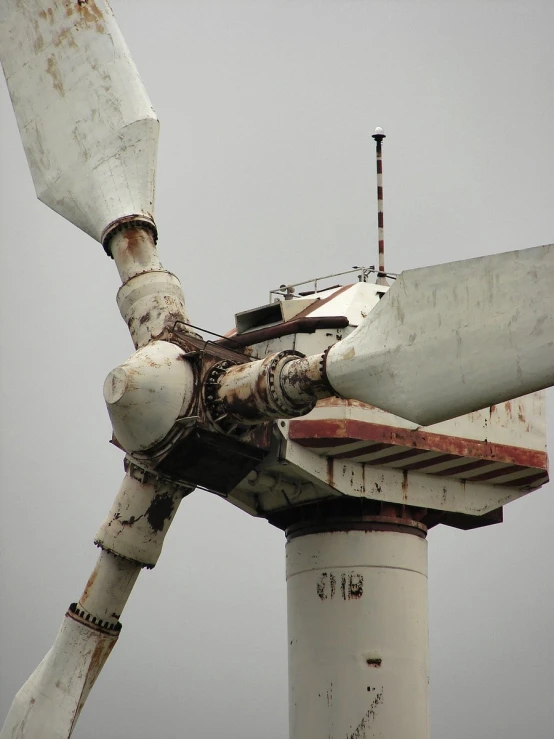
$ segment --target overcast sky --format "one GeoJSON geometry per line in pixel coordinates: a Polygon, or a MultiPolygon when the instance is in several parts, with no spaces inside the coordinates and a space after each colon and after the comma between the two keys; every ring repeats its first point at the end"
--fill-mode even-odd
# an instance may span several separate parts
{"type": "MultiPolygon", "coordinates": [[[[270,287],[377,261],[373,128],[384,126],[385,231],[388,268],[392,271],[554,242],[554,3],[548,0],[438,2],[347,0],[157,0],[113,0],[114,10],[162,124],[156,210],[163,264],[181,277],[192,322],[220,333],[232,326],[234,313],[266,302],[270,287]]],[[[1,345],[2,421],[0,524],[0,724],[13,697],[51,645],[68,604],[78,598],[98,555],[92,540],[117,491],[123,473],[121,453],[108,443],[111,431],[101,392],[104,376],[133,350],[116,305],[117,271],[98,245],[36,200],[4,82],[0,84],[1,345]]],[[[123,633],[86,705],[74,739],[287,738],[286,616],[283,533],[204,492],[196,492],[183,503],[155,571],[142,573],[123,616],[123,633]]],[[[550,739],[554,722],[554,604],[553,487],[549,485],[506,507],[504,524],[467,533],[440,527],[429,534],[432,735],[436,739],[550,739]]]]}

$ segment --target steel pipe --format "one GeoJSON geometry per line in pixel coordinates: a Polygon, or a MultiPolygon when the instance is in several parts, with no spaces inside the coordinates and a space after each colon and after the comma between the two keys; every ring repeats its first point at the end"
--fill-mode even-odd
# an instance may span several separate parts
{"type": "Polygon", "coordinates": [[[124,559],[109,552],[102,551],[77,605],[78,611],[83,612],[103,624],[117,624],[122,611],[127,601],[142,567],[140,563],[124,559]]]}
{"type": "Polygon", "coordinates": [[[114,233],[109,240],[109,248],[118,270],[122,283],[126,283],[130,279],[142,273],[156,271],[164,271],[158,254],[153,233],[150,229],[139,226],[129,225],[114,233]]]}

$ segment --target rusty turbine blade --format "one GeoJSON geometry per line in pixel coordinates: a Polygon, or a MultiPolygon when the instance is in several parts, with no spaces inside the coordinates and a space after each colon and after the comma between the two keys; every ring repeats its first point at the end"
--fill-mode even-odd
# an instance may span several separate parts
{"type": "Polygon", "coordinates": [[[422,425],[435,423],[551,386],[554,380],[554,244],[409,271],[405,271],[357,330],[329,350],[326,365],[327,378],[334,390],[343,397],[357,399],[422,425]]]}
{"type": "Polygon", "coordinates": [[[134,216],[154,229],[153,216],[158,130],[158,121],[109,5],[105,0],[69,3],[57,1],[3,0],[0,9],[0,56],[38,199],[100,242],[106,229],[116,221],[134,216]]]}

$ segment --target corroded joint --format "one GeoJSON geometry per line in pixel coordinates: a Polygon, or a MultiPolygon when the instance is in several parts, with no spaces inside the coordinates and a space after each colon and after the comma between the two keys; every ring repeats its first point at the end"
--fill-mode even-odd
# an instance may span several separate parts
{"type": "Polygon", "coordinates": [[[128,279],[119,290],[117,296],[117,302],[122,316],[127,324],[136,348],[144,346],[154,339],[165,337],[170,332],[177,321],[186,322],[187,318],[184,298],[180,282],[176,276],[169,272],[162,270],[152,270],[139,273],[128,279]]]}
{"type": "Polygon", "coordinates": [[[300,403],[304,399],[311,398],[316,401],[336,394],[326,378],[325,365],[327,352],[324,353],[300,358],[287,364],[283,369],[281,383],[283,390],[292,401],[300,403]]]}
{"type": "Polygon", "coordinates": [[[75,620],[85,624],[94,630],[113,635],[117,637],[122,628],[122,624],[118,621],[103,620],[94,616],[84,609],[79,608],[79,604],[74,602],[70,604],[67,615],[75,620]]]}
{"type": "Polygon", "coordinates": [[[313,408],[317,400],[315,394],[297,392],[293,387],[294,383],[289,383],[291,392],[287,392],[287,385],[283,381],[288,366],[303,358],[299,353],[287,350],[254,362],[232,366],[215,376],[211,376],[207,379],[211,384],[207,397],[210,403],[208,407],[214,420],[223,417],[230,417],[244,424],[255,424],[278,418],[292,418],[306,414],[313,408]]]}
{"type": "Polygon", "coordinates": [[[132,215],[120,218],[108,225],[104,230],[101,237],[101,241],[106,255],[114,259],[114,255],[112,251],[112,239],[119,233],[128,229],[140,229],[149,233],[154,246],[157,242],[158,238],[158,234],[156,225],[154,220],[143,215],[132,215]]]}
{"type": "Polygon", "coordinates": [[[117,296],[117,302],[122,316],[127,323],[136,348],[141,347],[153,340],[165,337],[177,321],[187,322],[184,297],[180,283],[176,276],[164,270],[157,251],[156,244],[157,233],[154,222],[146,218],[132,216],[117,221],[109,226],[103,238],[103,244],[115,261],[122,283],[117,296]]]}

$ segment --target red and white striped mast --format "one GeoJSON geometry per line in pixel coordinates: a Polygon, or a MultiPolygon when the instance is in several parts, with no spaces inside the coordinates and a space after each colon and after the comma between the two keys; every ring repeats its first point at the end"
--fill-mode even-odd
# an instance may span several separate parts
{"type": "Polygon", "coordinates": [[[384,227],[383,204],[382,158],[382,140],[386,137],[383,128],[377,127],[372,137],[376,142],[376,160],[377,182],[378,225],[378,267],[377,284],[388,285],[386,278],[384,256],[384,227]]]}

